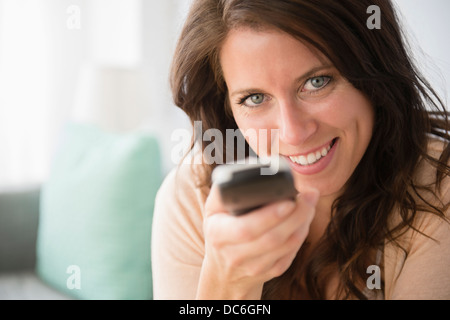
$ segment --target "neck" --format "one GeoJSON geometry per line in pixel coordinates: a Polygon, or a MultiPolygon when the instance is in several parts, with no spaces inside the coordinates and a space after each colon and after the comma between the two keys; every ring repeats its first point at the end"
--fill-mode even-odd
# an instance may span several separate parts
{"type": "Polygon", "coordinates": [[[315,216],[310,226],[310,229],[308,237],[308,242],[314,247],[315,245],[324,233],[331,219],[331,208],[333,203],[337,197],[336,193],[331,195],[321,196],[316,207],[316,211],[315,216]]]}

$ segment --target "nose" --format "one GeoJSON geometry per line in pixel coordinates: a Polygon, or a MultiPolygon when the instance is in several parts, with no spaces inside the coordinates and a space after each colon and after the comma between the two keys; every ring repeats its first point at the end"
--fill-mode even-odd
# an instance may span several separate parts
{"type": "Polygon", "coordinates": [[[290,145],[297,145],[301,144],[314,134],[317,130],[318,126],[316,119],[314,119],[313,115],[303,108],[298,101],[293,100],[291,101],[280,101],[279,108],[279,114],[278,125],[280,137],[280,142],[290,145]]]}

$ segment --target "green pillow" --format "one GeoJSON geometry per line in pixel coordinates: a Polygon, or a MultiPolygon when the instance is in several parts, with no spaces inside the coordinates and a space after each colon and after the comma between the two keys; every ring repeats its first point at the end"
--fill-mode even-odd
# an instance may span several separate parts
{"type": "Polygon", "coordinates": [[[40,215],[37,246],[37,273],[48,284],[77,299],[152,299],[151,256],[151,227],[155,196],[162,180],[159,146],[155,138],[147,133],[116,134],[103,131],[94,126],[72,123],[67,126],[65,137],[55,157],[49,179],[43,186],[41,194],[40,215]]]}

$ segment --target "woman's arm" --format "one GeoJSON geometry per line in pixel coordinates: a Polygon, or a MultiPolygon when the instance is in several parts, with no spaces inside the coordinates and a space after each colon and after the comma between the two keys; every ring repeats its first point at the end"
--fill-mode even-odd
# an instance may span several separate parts
{"type": "Polygon", "coordinates": [[[179,168],[175,169],[167,176],[159,190],[156,199],[152,229],[152,259],[153,293],[155,299],[172,300],[195,299],[196,295],[198,280],[204,256],[203,219],[203,207],[204,200],[199,190],[195,186],[190,166],[182,164],[179,168]]]}

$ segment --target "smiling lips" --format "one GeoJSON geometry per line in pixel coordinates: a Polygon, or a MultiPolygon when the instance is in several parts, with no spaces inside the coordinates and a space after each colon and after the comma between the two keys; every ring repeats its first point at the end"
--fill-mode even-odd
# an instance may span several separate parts
{"type": "Polygon", "coordinates": [[[289,156],[290,160],[293,162],[302,166],[308,166],[316,163],[321,159],[326,156],[333,146],[335,139],[334,139],[327,145],[322,147],[313,152],[303,155],[293,156],[289,156]]]}

